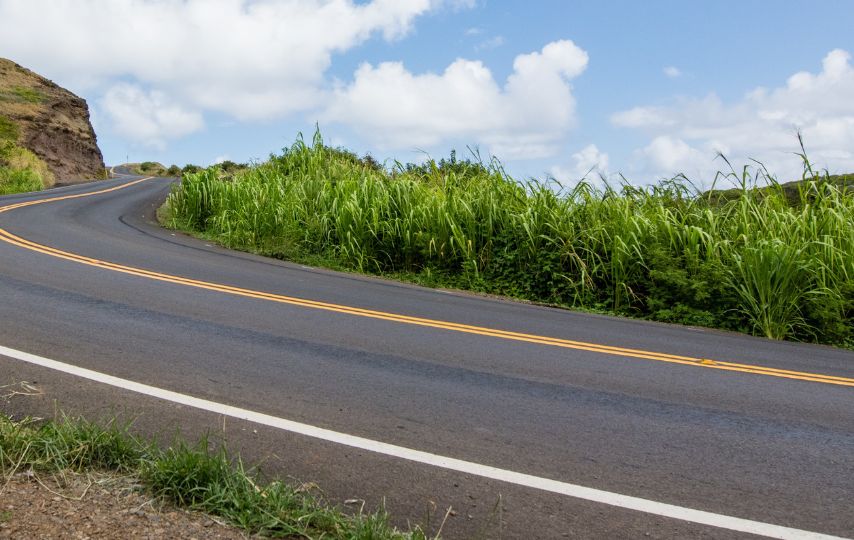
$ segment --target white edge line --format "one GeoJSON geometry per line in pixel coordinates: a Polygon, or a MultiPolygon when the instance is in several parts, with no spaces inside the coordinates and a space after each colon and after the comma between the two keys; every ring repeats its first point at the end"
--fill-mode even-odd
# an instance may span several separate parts
{"type": "Polygon", "coordinates": [[[175,392],[117,377],[2,346],[0,346],[0,355],[162,400],[259,424],[306,436],[371,452],[472,475],[617,507],[699,524],[780,539],[800,539],[844,540],[839,537],[709,512],[591,488],[439,455],[338,432],[175,392]]]}

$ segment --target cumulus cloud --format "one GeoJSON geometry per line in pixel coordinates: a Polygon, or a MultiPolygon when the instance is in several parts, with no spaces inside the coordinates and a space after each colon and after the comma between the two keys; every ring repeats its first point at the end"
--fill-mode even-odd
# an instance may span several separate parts
{"type": "Polygon", "coordinates": [[[640,150],[639,154],[645,158],[654,170],[667,171],[671,173],[682,172],[689,174],[703,171],[703,163],[710,160],[710,154],[699,150],[691,146],[681,139],[664,135],[654,138],[647,146],[640,150]]]}
{"type": "Polygon", "coordinates": [[[363,64],[356,71],[353,82],[336,89],[321,119],[347,125],[382,148],[430,147],[446,140],[461,140],[486,144],[491,152],[508,159],[547,157],[555,153],[559,142],[575,124],[575,102],[570,81],[584,71],[588,62],[588,54],[570,40],[548,43],[542,50],[516,56],[513,71],[502,86],[495,80],[490,70],[479,61],[457,59],[441,73],[412,74],[401,62],[387,62],[377,65],[363,64]]]}
{"type": "Polygon", "coordinates": [[[752,158],[760,160],[782,179],[797,178],[801,171],[800,159],[792,153],[798,150],[796,135],[799,130],[803,134],[809,156],[819,166],[837,172],[854,170],[854,98],[854,71],[848,51],[837,49],[826,54],[819,73],[801,72],[791,75],[784,85],[773,89],[759,88],[753,90],[736,102],[726,103],[714,94],[698,99],[679,98],[672,105],[638,107],[612,115],[611,120],[614,125],[643,131],[653,137],[649,144],[635,153],[639,169],[651,174],[668,176],[684,170],[693,161],[698,173],[707,177],[721,166],[713,159],[719,151],[741,164],[752,158]]]}
{"type": "MultiPolygon", "coordinates": [[[[180,102],[193,104],[197,109],[221,112],[242,120],[266,120],[321,105],[332,55],[347,50],[377,35],[392,41],[408,33],[416,17],[436,8],[459,9],[471,4],[471,0],[374,0],[366,3],[349,0],[171,0],[55,0],[49,3],[0,0],[0,49],[5,55],[80,90],[103,91],[118,78],[156,89],[160,97],[147,100],[149,104],[180,102]],[[35,30],[51,39],[32,39],[35,30]]],[[[148,129],[131,130],[125,125],[121,131],[153,140],[148,129]]]]}
{"type": "MultiPolygon", "coordinates": [[[[477,0],[153,0],[53,0],[49,3],[0,0],[0,51],[10,57],[93,99],[93,116],[111,122],[115,132],[142,144],[161,147],[170,139],[202,129],[204,114],[213,113],[240,121],[270,121],[298,113],[345,124],[388,147],[430,146],[455,136],[463,143],[483,143],[502,157],[541,157],[556,152],[558,142],[575,123],[575,103],[569,81],[586,69],[587,54],[570,41],[559,41],[515,59],[511,76],[498,83],[484,64],[460,58],[440,74],[412,74],[399,62],[361,66],[349,83],[334,82],[328,74],[334,55],[350,50],[375,36],[392,41],[409,34],[416,19],[430,11],[470,9],[478,4],[477,0]],[[32,40],[32,27],[51,40],[32,40]]],[[[503,39],[481,37],[480,49],[499,46],[503,39]]]]}
{"type": "Polygon", "coordinates": [[[609,160],[608,154],[601,152],[595,144],[590,144],[571,156],[575,163],[575,172],[585,175],[592,171],[597,171],[603,174],[607,174],[608,170],[609,160]]]}
{"type": "Polygon", "coordinates": [[[166,140],[170,138],[178,138],[203,128],[204,122],[200,112],[187,109],[171,101],[163,92],[153,91],[145,91],[138,86],[124,83],[112,86],[106,93],[100,103],[102,109],[112,121],[116,131],[120,134],[145,145],[161,149],[165,147],[166,140]]]}
{"type": "Polygon", "coordinates": [[[609,158],[608,154],[603,152],[594,144],[589,144],[571,156],[572,164],[568,166],[555,166],[549,171],[553,177],[564,185],[571,185],[585,178],[589,181],[598,184],[600,179],[609,175],[609,158]]]}

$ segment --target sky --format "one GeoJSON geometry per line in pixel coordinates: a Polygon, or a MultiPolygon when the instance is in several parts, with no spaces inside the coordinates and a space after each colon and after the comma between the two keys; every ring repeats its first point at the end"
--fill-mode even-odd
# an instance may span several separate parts
{"type": "Polygon", "coordinates": [[[0,0],[0,54],[59,83],[87,100],[106,163],[150,160],[170,164],[259,161],[291,144],[300,132],[309,139],[318,125],[326,142],[391,163],[446,157],[453,148],[463,157],[473,149],[486,158],[495,155],[515,178],[555,179],[570,186],[586,175],[649,184],[682,172],[699,185],[707,185],[726,164],[716,156],[722,152],[737,169],[757,159],[782,181],[801,177],[798,131],[814,164],[833,173],[854,172],[854,1],[724,0],[703,3],[665,0],[623,1],[371,0],[0,0]]]}

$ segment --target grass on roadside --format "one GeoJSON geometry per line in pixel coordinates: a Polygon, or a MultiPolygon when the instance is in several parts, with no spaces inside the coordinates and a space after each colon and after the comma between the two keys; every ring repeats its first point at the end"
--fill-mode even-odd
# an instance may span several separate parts
{"type": "Polygon", "coordinates": [[[0,414],[0,481],[27,470],[49,472],[101,470],[136,476],[152,494],[179,505],[220,517],[252,534],[280,537],[363,539],[426,539],[425,534],[418,528],[403,533],[391,526],[386,512],[347,514],[331,506],[315,491],[293,487],[278,481],[264,482],[256,472],[247,468],[239,458],[232,458],[223,447],[213,450],[205,438],[193,447],[179,441],[165,449],[132,435],[125,426],[112,422],[104,427],[81,419],[41,422],[24,421],[16,422],[0,414]]]}
{"type": "Polygon", "coordinates": [[[55,179],[45,162],[33,153],[17,144],[17,140],[19,136],[19,128],[14,122],[0,115],[0,195],[4,195],[25,192],[36,191],[53,186],[55,179]]]}
{"type": "Polygon", "coordinates": [[[734,183],[736,190],[699,192],[683,175],[646,188],[627,184],[600,187],[584,181],[570,189],[534,181],[520,182],[508,176],[499,163],[450,159],[418,165],[396,165],[392,170],[342,149],[325,146],[318,132],[310,145],[301,139],[264,163],[237,172],[215,167],[184,176],[167,200],[166,225],[198,234],[230,247],[309,264],[389,276],[428,285],[471,290],[578,309],[752,333],[764,336],[854,347],[854,188],[813,170],[804,152],[804,174],[801,183],[783,188],[763,166],[718,174],[718,184],[734,183]]]}
{"type": "Polygon", "coordinates": [[[30,151],[9,142],[0,141],[0,195],[4,195],[25,192],[38,191],[54,186],[54,176],[43,160],[30,151]]]}

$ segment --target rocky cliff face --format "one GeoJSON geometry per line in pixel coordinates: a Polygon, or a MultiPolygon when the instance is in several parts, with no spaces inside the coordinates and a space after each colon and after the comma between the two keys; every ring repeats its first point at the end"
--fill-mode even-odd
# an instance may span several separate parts
{"type": "Polygon", "coordinates": [[[75,183],[104,177],[104,162],[94,131],[90,123],[88,106],[84,100],[35,73],[11,61],[0,58],[0,123],[10,123],[16,126],[17,144],[32,151],[46,163],[56,178],[57,183],[75,183]]]}

